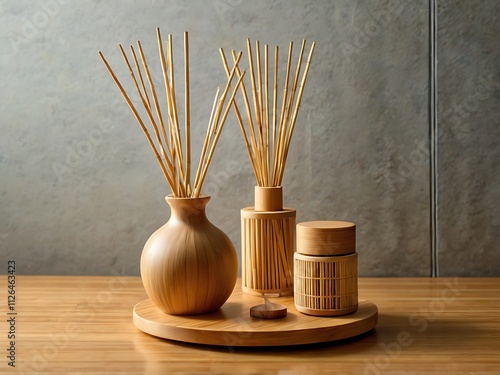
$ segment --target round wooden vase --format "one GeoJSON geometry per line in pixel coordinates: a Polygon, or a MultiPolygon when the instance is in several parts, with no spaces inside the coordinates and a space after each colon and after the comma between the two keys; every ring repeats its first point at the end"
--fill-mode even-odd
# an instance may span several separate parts
{"type": "Polygon", "coordinates": [[[233,291],[237,278],[238,266],[237,255],[234,247],[227,235],[209,221],[205,213],[205,208],[210,199],[209,196],[194,198],[175,198],[167,195],[166,200],[171,208],[171,216],[168,222],[151,235],[144,247],[142,254],[140,267],[143,284],[149,297],[156,306],[165,313],[176,315],[189,315],[209,313],[219,309],[226,301],[233,291]]]}

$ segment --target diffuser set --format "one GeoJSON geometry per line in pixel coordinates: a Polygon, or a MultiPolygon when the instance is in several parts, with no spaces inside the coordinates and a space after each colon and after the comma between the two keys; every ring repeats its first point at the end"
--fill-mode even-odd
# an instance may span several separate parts
{"type": "Polygon", "coordinates": [[[227,78],[223,90],[216,90],[199,160],[192,172],[191,135],[200,133],[198,126],[191,124],[191,103],[189,73],[189,47],[188,34],[184,33],[183,76],[183,99],[177,95],[179,83],[175,73],[179,63],[174,59],[172,34],[165,41],[157,28],[159,61],[163,75],[163,85],[156,87],[140,41],[127,54],[120,44],[120,50],[139,100],[134,103],[102,53],[99,54],[145,135],[172,193],[165,198],[172,211],[169,221],[150,236],[144,247],[140,264],[142,281],[149,298],[134,307],[133,323],[144,332],[168,339],[212,345],[247,346],[291,345],[330,341],[354,336],[372,329],[377,323],[377,307],[369,301],[358,301],[357,284],[357,254],[355,250],[355,224],[343,222],[319,222],[295,223],[296,209],[283,207],[283,174],[315,46],[311,45],[307,59],[303,59],[306,42],[302,43],[296,64],[293,70],[293,42],[288,47],[288,56],[280,75],[279,46],[275,47],[271,58],[266,44],[263,49],[257,40],[254,50],[248,38],[247,43],[248,70],[240,69],[243,53],[232,51],[229,58],[220,48],[222,63],[227,78]],[[229,115],[234,110],[256,179],[254,206],[241,209],[241,255],[242,269],[241,288],[237,282],[238,263],[236,251],[228,236],[210,222],[204,211],[211,197],[203,195],[203,185],[220,136],[229,115]],[[177,110],[183,101],[183,112],[177,110]],[[320,318],[337,315],[342,318],[320,318]],[[287,318],[292,313],[295,319],[287,318]]]}

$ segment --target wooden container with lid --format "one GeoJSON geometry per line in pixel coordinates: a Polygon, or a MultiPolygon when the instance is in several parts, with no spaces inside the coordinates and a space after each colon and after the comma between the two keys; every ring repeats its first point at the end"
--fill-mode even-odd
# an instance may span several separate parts
{"type": "Polygon", "coordinates": [[[297,224],[297,251],[294,255],[294,299],[297,310],[310,315],[327,316],[345,315],[356,311],[358,307],[357,262],[355,224],[343,221],[312,221],[297,224]]]}

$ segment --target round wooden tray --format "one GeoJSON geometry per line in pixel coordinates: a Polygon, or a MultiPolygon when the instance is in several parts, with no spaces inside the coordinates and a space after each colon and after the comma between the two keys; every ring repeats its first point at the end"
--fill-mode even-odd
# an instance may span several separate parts
{"type": "Polygon", "coordinates": [[[359,335],[374,328],[377,324],[378,310],[374,303],[364,300],[359,300],[359,306],[356,312],[348,315],[333,317],[320,317],[301,314],[295,307],[293,297],[271,298],[272,302],[283,304],[287,306],[288,314],[286,318],[275,320],[265,320],[251,317],[249,312],[251,307],[263,303],[263,298],[245,294],[241,290],[239,282],[232,295],[220,310],[209,314],[190,316],[176,316],[163,313],[148,299],[137,304],[133,310],[133,321],[136,327],[146,333],[166,339],[199,344],[226,346],[282,346],[318,343],[339,340],[359,335]]]}

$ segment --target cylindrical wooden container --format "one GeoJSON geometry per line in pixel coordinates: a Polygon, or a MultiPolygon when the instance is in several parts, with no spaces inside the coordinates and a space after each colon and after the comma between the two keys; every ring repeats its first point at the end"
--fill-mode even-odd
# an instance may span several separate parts
{"type": "Polygon", "coordinates": [[[327,257],[323,256],[316,256],[304,255],[296,252],[294,256],[295,293],[294,294],[295,305],[297,310],[306,314],[324,316],[331,316],[348,314],[356,311],[358,307],[357,262],[357,253],[348,255],[327,257]]]}
{"type": "Polygon", "coordinates": [[[297,224],[297,251],[294,256],[294,297],[296,309],[309,315],[332,316],[348,314],[356,311],[358,307],[357,262],[355,224],[343,221],[312,221],[297,224]]]}
{"type": "Polygon", "coordinates": [[[245,293],[262,296],[284,296],[293,294],[293,256],[295,249],[295,226],[296,210],[291,208],[282,208],[282,187],[255,187],[255,206],[241,209],[242,264],[242,288],[245,293]]]}

